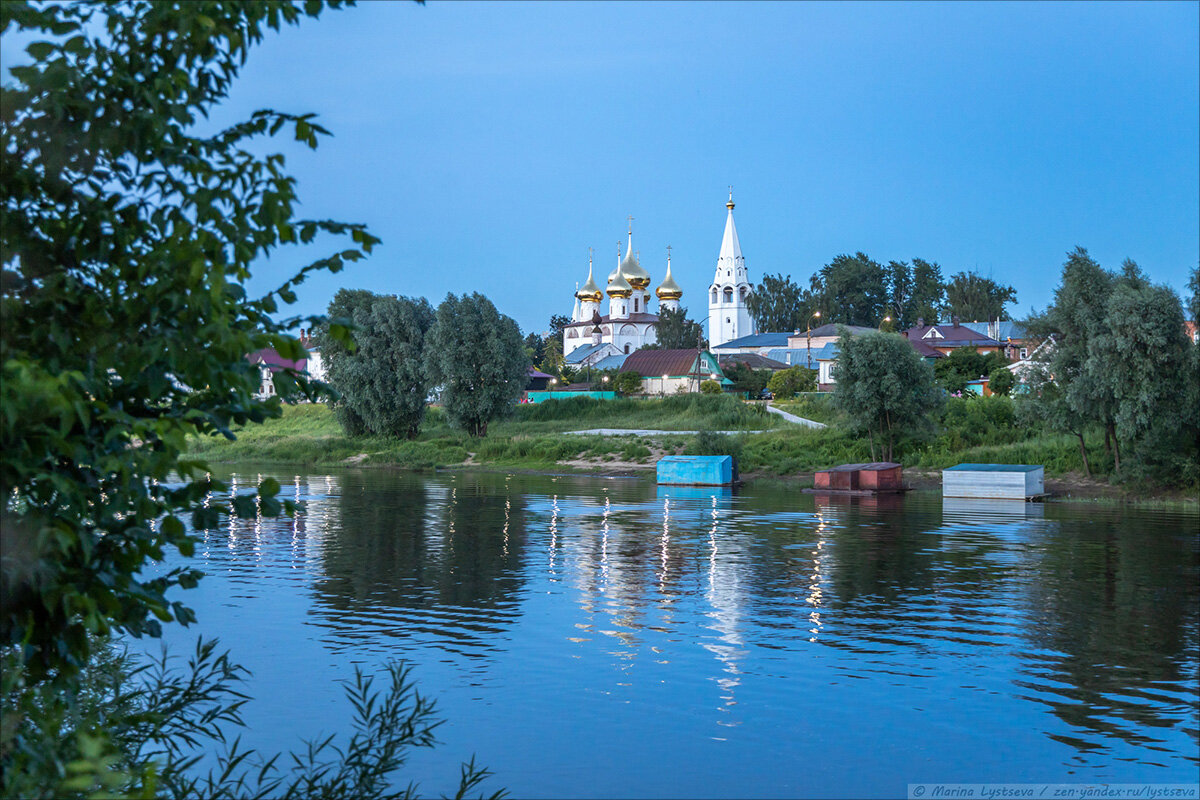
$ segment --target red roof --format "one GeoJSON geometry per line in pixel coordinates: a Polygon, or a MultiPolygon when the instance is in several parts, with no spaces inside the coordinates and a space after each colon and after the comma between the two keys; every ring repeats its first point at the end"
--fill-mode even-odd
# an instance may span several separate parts
{"type": "Polygon", "coordinates": [[[944,358],[945,356],[942,352],[927,344],[923,341],[913,339],[909,338],[908,341],[921,357],[934,358],[944,358]]]}
{"type": "Polygon", "coordinates": [[[692,349],[673,350],[651,349],[636,350],[628,356],[621,368],[621,372],[635,372],[645,377],[668,375],[679,376],[686,375],[691,372],[697,357],[697,351],[692,349]]]}
{"type": "Polygon", "coordinates": [[[934,347],[987,346],[1002,347],[1001,343],[962,324],[958,325],[915,326],[905,331],[904,335],[911,341],[922,341],[934,347]],[[925,337],[928,332],[935,328],[941,336],[925,337]]]}
{"type": "Polygon", "coordinates": [[[246,357],[251,363],[264,363],[273,373],[288,368],[301,372],[306,371],[307,359],[292,360],[284,359],[272,348],[265,348],[249,353],[246,357]]]}

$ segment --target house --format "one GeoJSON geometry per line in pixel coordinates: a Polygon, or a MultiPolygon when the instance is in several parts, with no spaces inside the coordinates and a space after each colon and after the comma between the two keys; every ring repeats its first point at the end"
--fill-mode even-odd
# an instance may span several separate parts
{"type": "Polygon", "coordinates": [[[717,380],[725,389],[733,384],[724,374],[716,357],[711,352],[703,351],[698,354],[696,350],[654,350],[644,349],[628,354],[620,372],[633,372],[643,377],[643,390],[646,394],[659,395],[699,391],[699,383],[705,380],[717,380]]]}
{"type": "Polygon", "coordinates": [[[1010,320],[999,320],[990,322],[963,322],[962,325],[999,342],[1003,345],[1003,351],[1008,361],[1019,361],[1028,359],[1031,351],[1036,343],[1030,340],[1025,329],[1017,322],[1010,320]]]}
{"type": "Polygon", "coordinates": [[[247,360],[260,367],[261,378],[259,390],[254,394],[255,398],[261,400],[276,395],[273,379],[274,374],[287,368],[301,373],[307,373],[310,378],[319,381],[326,381],[326,372],[320,350],[310,329],[302,329],[298,337],[301,345],[308,351],[307,357],[296,360],[285,359],[272,348],[263,348],[246,355],[247,360]]]}
{"type": "Polygon", "coordinates": [[[754,353],[745,353],[730,355],[719,355],[718,360],[723,370],[728,370],[736,365],[740,365],[753,370],[765,370],[778,371],[790,368],[788,364],[754,353]]]}
{"type": "Polygon", "coordinates": [[[785,333],[759,333],[740,337],[710,348],[712,352],[720,358],[730,355],[741,354],[754,354],[767,356],[769,350],[787,347],[787,340],[793,334],[785,333]]]}
{"type": "Polygon", "coordinates": [[[815,350],[829,344],[837,342],[843,331],[847,331],[853,336],[876,332],[876,328],[829,323],[807,331],[797,330],[788,336],[787,349],[810,349],[815,350]]]}
{"type": "Polygon", "coordinates": [[[564,359],[566,364],[575,368],[595,367],[597,363],[605,359],[618,354],[624,354],[620,347],[611,342],[603,343],[597,342],[592,344],[581,346],[569,353],[564,359]]]}
{"type": "Polygon", "coordinates": [[[966,346],[973,347],[980,354],[1004,351],[1004,344],[968,326],[961,324],[956,317],[951,325],[924,325],[924,320],[917,320],[919,324],[901,333],[912,342],[920,342],[945,356],[955,349],[966,346]]]}
{"type": "Polygon", "coordinates": [[[528,375],[526,387],[526,391],[543,391],[548,389],[552,380],[554,379],[552,375],[542,372],[531,367],[527,370],[528,375]]]}

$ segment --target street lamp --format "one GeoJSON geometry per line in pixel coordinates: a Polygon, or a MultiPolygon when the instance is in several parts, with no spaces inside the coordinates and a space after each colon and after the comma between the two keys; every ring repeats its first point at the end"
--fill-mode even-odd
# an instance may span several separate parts
{"type": "Polygon", "coordinates": [[[806,337],[807,350],[806,363],[806,368],[812,369],[811,362],[811,323],[814,318],[819,319],[822,313],[818,310],[809,316],[807,324],[806,337]]]}
{"type": "Polygon", "coordinates": [[[890,315],[885,315],[882,319],[878,329],[881,331],[884,324],[892,322],[892,318],[891,319],[890,315]]]}
{"type": "Polygon", "coordinates": [[[665,390],[666,382],[668,377],[667,373],[662,376],[661,390],[660,394],[665,398],[665,390]]]}

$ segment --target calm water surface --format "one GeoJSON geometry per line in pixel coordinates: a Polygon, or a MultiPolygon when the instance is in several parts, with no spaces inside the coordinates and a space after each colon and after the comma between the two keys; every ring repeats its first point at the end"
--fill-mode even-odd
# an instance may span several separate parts
{"type": "MultiPolygon", "coordinates": [[[[1200,554],[1197,515],[1068,504],[1007,504],[944,500],[934,492],[887,498],[825,498],[774,487],[728,493],[657,487],[645,480],[486,474],[407,475],[376,470],[297,475],[266,469],[231,473],[242,487],[271,474],[308,508],[299,520],[236,521],[205,534],[196,555],[208,577],[184,598],[197,610],[202,634],[219,637],[254,674],[247,716],[254,745],[293,749],[303,737],[343,730],[350,715],[337,683],[354,669],[404,658],[445,719],[439,748],[415,754],[406,774],[432,793],[450,789],[461,762],[474,754],[515,797],[896,797],[914,782],[1195,782],[1200,775],[1198,676],[1200,554]]],[[[169,632],[172,649],[186,649],[196,627],[169,632]]]]}

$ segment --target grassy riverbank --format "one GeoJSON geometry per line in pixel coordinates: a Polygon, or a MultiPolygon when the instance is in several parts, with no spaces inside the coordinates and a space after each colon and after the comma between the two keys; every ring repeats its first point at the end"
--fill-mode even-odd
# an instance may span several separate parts
{"type": "MultiPolygon", "coordinates": [[[[600,401],[583,398],[516,407],[512,418],[492,424],[485,439],[473,439],[450,425],[439,408],[431,408],[419,437],[414,440],[345,436],[326,405],[287,406],[281,419],[239,430],[235,443],[219,439],[193,440],[190,455],[216,462],[246,461],[307,466],[365,465],[417,470],[481,467],[608,473],[649,470],[664,453],[728,453],[737,455],[743,477],[811,480],[811,472],[836,464],[871,460],[869,445],[840,426],[841,415],[821,396],[778,405],[789,412],[828,423],[828,429],[815,430],[791,425],[757,405],[742,403],[731,397],[690,395],[663,399],[600,401]],[[643,429],[673,431],[741,431],[733,434],[630,436],[567,435],[568,431],[594,428],[643,429]]],[[[1098,437],[1087,440],[1094,478],[1085,480],[1077,442],[1073,437],[1032,434],[1017,423],[1011,401],[1004,398],[951,400],[922,437],[904,443],[902,461],[915,480],[933,481],[938,470],[962,462],[1043,464],[1048,478],[1064,481],[1085,495],[1124,498],[1147,494],[1195,503],[1195,486],[1164,491],[1150,487],[1123,488],[1110,486],[1111,461],[1098,437]]]]}

